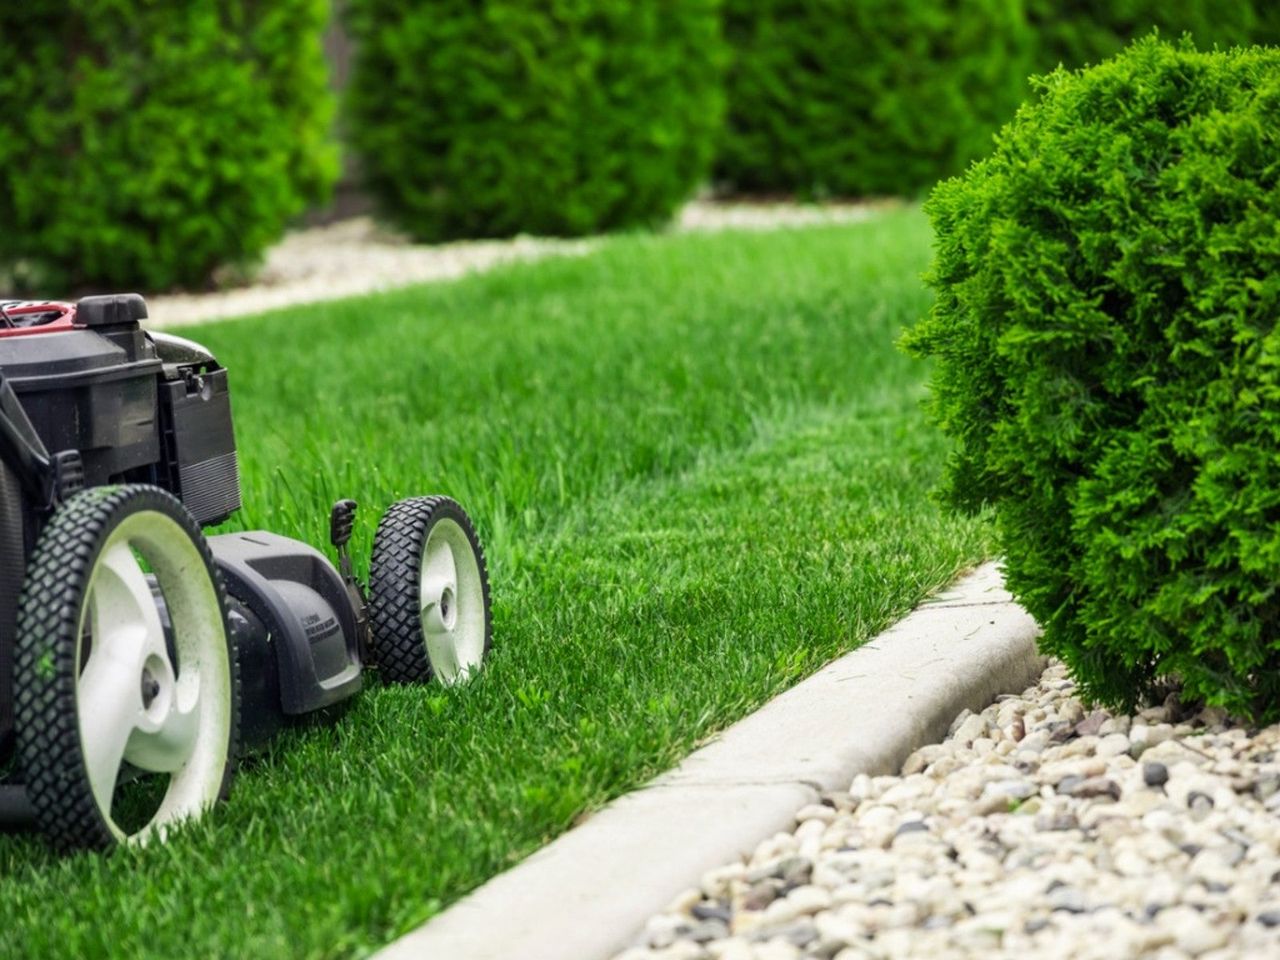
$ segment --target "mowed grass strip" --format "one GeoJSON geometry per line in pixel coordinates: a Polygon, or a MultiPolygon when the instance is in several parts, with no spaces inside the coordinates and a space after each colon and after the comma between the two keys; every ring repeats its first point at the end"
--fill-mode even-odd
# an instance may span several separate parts
{"type": "Polygon", "coordinates": [[[614,797],[675,762],[696,744],[888,623],[991,549],[983,525],[944,519],[926,497],[944,450],[918,410],[924,372],[894,349],[896,333],[928,306],[918,275],[929,253],[926,222],[907,211],[864,225],[790,232],[615,239],[584,260],[544,262],[441,285],[198,330],[231,371],[248,506],[239,521],[322,543],[328,501],[347,494],[363,501],[360,554],[365,555],[379,510],[399,495],[447,491],[471,508],[489,547],[495,599],[495,651],[482,676],[463,689],[371,686],[336,723],[297,729],[242,769],[230,803],[160,846],[57,860],[35,836],[0,837],[0,956],[361,956],[420,922],[614,797]]]}

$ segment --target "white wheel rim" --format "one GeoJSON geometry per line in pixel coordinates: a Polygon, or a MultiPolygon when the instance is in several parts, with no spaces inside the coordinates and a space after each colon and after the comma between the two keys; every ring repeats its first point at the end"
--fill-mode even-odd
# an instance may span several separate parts
{"type": "Polygon", "coordinates": [[[218,799],[227,763],[232,706],[230,668],[224,624],[217,595],[196,544],[174,519],[156,511],[144,511],[127,516],[110,534],[92,571],[81,615],[79,637],[89,630],[91,639],[86,662],[83,642],[77,646],[76,699],[82,751],[90,786],[106,824],[119,840],[142,841],[172,824],[198,815],[218,799]],[[126,762],[149,773],[169,776],[169,785],[155,813],[143,827],[130,835],[112,818],[112,804],[121,767],[126,762]],[[134,551],[144,557],[159,583],[173,630],[177,669],[169,657],[156,600],[134,551]]]}
{"type": "Polygon", "coordinates": [[[480,667],[485,651],[485,609],[478,559],[464,530],[456,521],[446,517],[432,525],[424,544],[420,568],[420,602],[422,630],[428,659],[434,676],[446,685],[465,680],[480,667]]]}

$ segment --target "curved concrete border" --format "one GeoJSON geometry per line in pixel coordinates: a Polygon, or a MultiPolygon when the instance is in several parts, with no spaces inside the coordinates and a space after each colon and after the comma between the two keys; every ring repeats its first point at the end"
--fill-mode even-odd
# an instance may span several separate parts
{"type": "Polygon", "coordinates": [[[794,826],[794,812],[824,791],[845,789],[857,773],[893,773],[918,746],[941,739],[960,710],[983,708],[1002,692],[1020,692],[1035,681],[1046,665],[1034,648],[1038,629],[1031,617],[1011,600],[994,565],[989,563],[922,605],[892,628],[779,696],[648,785],[620,799],[376,955],[381,960],[515,960],[604,960],[631,945],[645,922],[707,871],[750,852],[763,838],[794,826]]]}

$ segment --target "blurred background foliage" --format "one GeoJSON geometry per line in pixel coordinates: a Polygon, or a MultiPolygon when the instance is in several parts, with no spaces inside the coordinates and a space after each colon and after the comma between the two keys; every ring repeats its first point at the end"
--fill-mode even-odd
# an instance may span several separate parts
{"type": "Polygon", "coordinates": [[[422,240],[506,236],[521,232],[575,235],[664,222],[706,177],[723,112],[722,71],[724,56],[717,0],[520,0],[442,0],[416,5],[397,0],[352,0],[349,21],[359,58],[348,93],[352,144],[358,146],[366,182],[386,218],[422,240]]]}
{"type": "Polygon", "coordinates": [[[716,177],[723,187],[742,192],[782,192],[814,197],[912,194],[986,152],[994,130],[1013,113],[1026,91],[1026,78],[1033,65],[1032,38],[1021,0],[727,0],[724,13],[725,31],[734,56],[726,78],[729,110],[716,164],[716,177]]]}
{"type": "Polygon", "coordinates": [[[344,190],[419,240],[536,233],[570,235],[661,224],[701,186],[723,193],[812,198],[918,194],[989,151],[992,135],[1030,93],[1027,75],[1094,63],[1155,28],[1167,37],[1188,32],[1200,47],[1280,40],[1280,7],[1271,0],[556,0],[537,4],[519,0],[34,0],[0,7],[0,289],[65,294],[92,288],[196,289],[238,278],[300,215],[327,207],[345,154],[344,190]]]}
{"type": "Polygon", "coordinates": [[[1072,68],[1096,63],[1119,52],[1126,44],[1157,29],[1166,39],[1174,39],[1187,32],[1204,49],[1215,44],[1224,48],[1254,42],[1273,42],[1280,20],[1274,11],[1276,0],[1104,0],[1025,0],[1028,17],[1037,39],[1037,69],[1044,72],[1059,64],[1072,68]]]}
{"type": "Polygon", "coordinates": [[[0,6],[0,288],[56,292],[91,286],[161,288],[208,285],[220,265],[252,263],[295,217],[327,197],[338,171],[336,146],[329,135],[334,108],[320,39],[330,12],[326,0],[199,0],[177,3],[142,0],[37,0],[0,6]]]}

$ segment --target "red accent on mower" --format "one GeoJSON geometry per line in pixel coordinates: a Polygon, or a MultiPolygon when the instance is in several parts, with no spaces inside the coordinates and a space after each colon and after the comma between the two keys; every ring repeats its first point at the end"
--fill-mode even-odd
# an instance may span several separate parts
{"type": "Polygon", "coordinates": [[[0,301],[0,337],[20,336],[70,330],[76,326],[76,305],[72,303],[51,301],[0,301]]]}

